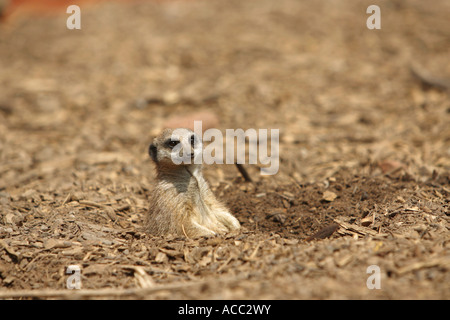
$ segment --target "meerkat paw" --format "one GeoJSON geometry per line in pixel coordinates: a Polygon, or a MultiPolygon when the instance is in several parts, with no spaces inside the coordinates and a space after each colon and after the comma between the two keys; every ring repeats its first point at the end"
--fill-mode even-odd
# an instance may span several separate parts
{"type": "Polygon", "coordinates": [[[241,226],[240,223],[237,218],[227,211],[222,211],[220,215],[217,216],[218,220],[229,230],[227,231],[231,231],[240,229],[241,226]]]}
{"type": "Polygon", "coordinates": [[[214,236],[217,234],[214,231],[202,225],[195,221],[191,221],[192,224],[187,233],[186,236],[196,238],[194,237],[209,236],[214,236]]]}
{"type": "Polygon", "coordinates": [[[238,219],[233,216],[231,216],[229,220],[229,227],[230,231],[233,230],[237,230],[241,228],[240,221],[239,223],[238,219]]]}

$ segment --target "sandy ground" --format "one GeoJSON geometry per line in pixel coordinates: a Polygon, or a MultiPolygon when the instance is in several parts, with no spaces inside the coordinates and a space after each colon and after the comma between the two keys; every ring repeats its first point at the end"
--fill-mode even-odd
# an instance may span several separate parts
{"type": "Polygon", "coordinates": [[[381,3],[382,30],[368,30],[366,25],[368,1],[241,1],[222,1],[110,2],[82,8],[82,30],[67,30],[65,12],[47,17],[23,15],[0,24],[0,298],[279,299],[450,299],[449,201],[450,197],[450,30],[448,1],[390,1],[381,3]],[[150,141],[165,126],[199,114],[217,128],[280,129],[280,170],[276,176],[261,177],[258,166],[245,165],[255,183],[245,182],[233,165],[210,165],[203,170],[215,194],[224,201],[242,224],[241,232],[210,238],[195,239],[154,237],[143,232],[143,219],[150,209],[148,202],[154,183],[154,169],[146,152],[150,141]],[[79,265],[82,290],[66,290],[69,265],[79,265]],[[379,289],[368,289],[369,266],[379,266],[379,289]]]}

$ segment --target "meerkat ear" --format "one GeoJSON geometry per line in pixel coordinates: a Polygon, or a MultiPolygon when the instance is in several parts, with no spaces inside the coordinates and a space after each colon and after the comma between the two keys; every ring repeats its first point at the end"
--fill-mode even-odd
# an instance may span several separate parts
{"type": "Polygon", "coordinates": [[[151,158],[154,162],[157,162],[157,147],[153,144],[151,144],[149,148],[149,154],[151,158]]]}

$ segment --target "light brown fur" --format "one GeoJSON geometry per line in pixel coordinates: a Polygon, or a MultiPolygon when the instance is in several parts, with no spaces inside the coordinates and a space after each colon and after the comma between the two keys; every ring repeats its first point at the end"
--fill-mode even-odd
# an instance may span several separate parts
{"type": "Polygon", "coordinates": [[[146,229],[152,235],[166,235],[171,234],[193,238],[203,236],[210,236],[236,230],[240,228],[239,222],[213,194],[203,176],[201,164],[182,164],[176,165],[171,158],[172,148],[167,144],[169,140],[179,139],[186,149],[190,148],[192,155],[194,150],[189,141],[194,133],[188,129],[166,129],[155,139],[150,147],[149,153],[156,166],[157,177],[156,185],[152,194],[150,211],[147,217],[146,229]]]}

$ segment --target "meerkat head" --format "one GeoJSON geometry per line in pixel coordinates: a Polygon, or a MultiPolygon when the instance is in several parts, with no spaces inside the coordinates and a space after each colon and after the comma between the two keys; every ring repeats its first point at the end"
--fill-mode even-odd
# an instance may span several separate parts
{"type": "Polygon", "coordinates": [[[176,129],[165,129],[160,135],[155,138],[149,147],[149,154],[151,158],[158,167],[187,166],[201,165],[201,162],[195,161],[201,155],[202,149],[201,138],[190,129],[182,128],[176,129]]]}

